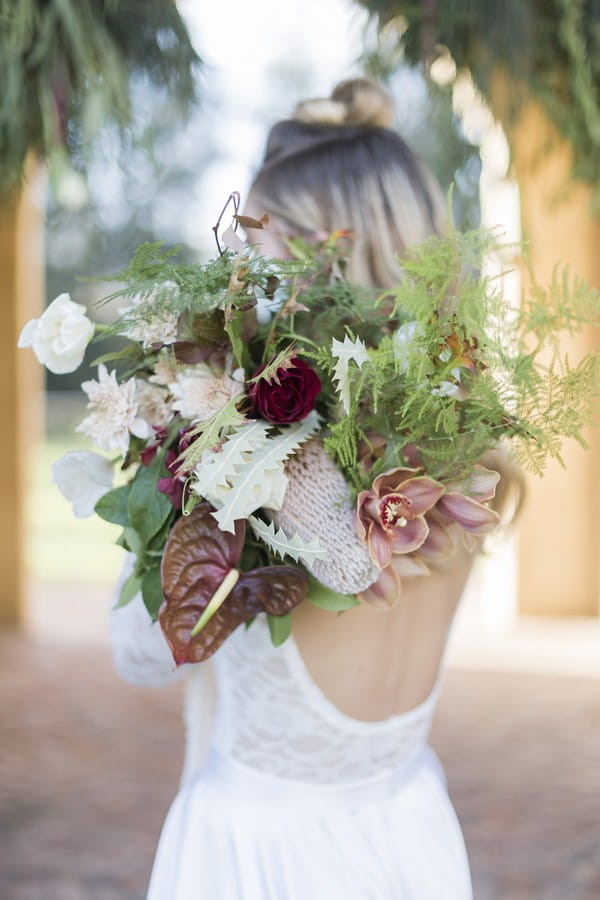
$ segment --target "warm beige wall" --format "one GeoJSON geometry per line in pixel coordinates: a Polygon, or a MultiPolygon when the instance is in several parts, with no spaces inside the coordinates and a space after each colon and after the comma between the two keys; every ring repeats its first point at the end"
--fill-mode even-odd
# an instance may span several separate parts
{"type": "MultiPolygon", "coordinates": [[[[592,452],[584,452],[574,441],[565,446],[566,472],[557,463],[550,466],[543,480],[528,477],[528,496],[520,527],[519,568],[519,611],[529,614],[597,616],[600,612],[600,431],[591,429],[588,434],[592,452]]],[[[600,290],[600,216],[592,214],[590,189],[583,183],[570,180],[571,156],[569,147],[550,126],[540,107],[533,103],[526,107],[518,122],[509,130],[515,173],[520,187],[523,232],[536,278],[542,284],[550,283],[555,264],[568,265],[572,274],[581,276],[600,290]]],[[[600,351],[600,329],[588,328],[580,335],[569,339],[563,344],[573,362],[591,350],[600,351]]]]}
{"type": "Polygon", "coordinates": [[[30,351],[20,350],[15,346],[23,323],[40,313],[43,303],[44,273],[44,229],[42,175],[31,166],[32,181],[21,191],[0,198],[0,383],[2,390],[0,461],[0,625],[22,624],[24,617],[23,541],[25,489],[33,442],[42,429],[43,405],[42,398],[43,370],[30,351]]]}

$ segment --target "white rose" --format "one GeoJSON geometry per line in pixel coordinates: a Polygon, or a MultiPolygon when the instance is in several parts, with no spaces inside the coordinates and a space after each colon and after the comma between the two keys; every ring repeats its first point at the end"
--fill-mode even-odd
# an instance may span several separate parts
{"type": "Polygon", "coordinates": [[[113,467],[109,459],[89,451],[70,451],[52,464],[53,480],[65,498],[73,504],[74,515],[79,518],[91,516],[99,499],[113,487],[113,467]]]}
{"type": "Polygon", "coordinates": [[[94,334],[94,323],[87,317],[85,307],[72,301],[68,292],[58,296],[47,308],[39,319],[33,319],[24,326],[18,341],[18,347],[31,347],[40,362],[50,371],[56,374],[62,374],[75,371],[82,363],[86,348],[94,334]]]}

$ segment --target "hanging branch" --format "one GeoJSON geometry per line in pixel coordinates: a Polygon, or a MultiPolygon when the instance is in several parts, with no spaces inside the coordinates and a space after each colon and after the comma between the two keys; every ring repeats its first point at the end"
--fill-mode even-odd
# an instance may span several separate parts
{"type": "Polygon", "coordinates": [[[43,157],[59,150],[70,152],[79,140],[88,141],[105,123],[115,123],[122,130],[131,118],[133,76],[142,76],[164,91],[185,110],[196,98],[195,71],[200,61],[191,43],[185,26],[172,0],[147,0],[143,3],[123,3],[116,0],[0,0],[0,190],[9,188],[20,180],[26,155],[32,150],[43,157]]]}
{"type": "MultiPolygon", "coordinates": [[[[488,100],[492,98],[495,80],[499,72],[506,72],[515,84],[506,115],[515,115],[529,96],[538,99],[549,118],[573,149],[572,177],[588,182],[595,189],[595,206],[600,207],[600,0],[512,0],[499,4],[483,0],[358,0],[378,17],[382,28],[389,24],[385,53],[389,52],[389,32],[397,22],[397,40],[403,52],[402,61],[432,63],[438,46],[448,47],[458,69],[469,68],[477,87],[488,100]]],[[[397,47],[392,52],[395,67],[399,64],[397,47]]]]}

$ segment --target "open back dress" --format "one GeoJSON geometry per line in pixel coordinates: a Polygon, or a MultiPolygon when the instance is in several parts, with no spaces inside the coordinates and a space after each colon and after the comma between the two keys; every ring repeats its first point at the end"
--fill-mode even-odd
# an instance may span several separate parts
{"type": "MultiPolygon", "coordinates": [[[[292,636],[278,649],[271,644],[267,623],[259,616],[248,629],[239,627],[209,662],[183,667],[187,671],[186,702],[187,746],[182,783],[162,829],[147,900],[468,900],[472,897],[469,869],[461,830],[447,793],[442,768],[427,742],[439,688],[439,678],[430,696],[415,709],[382,721],[362,721],[348,716],[331,703],[312,680],[292,636]]],[[[112,615],[112,641],[117,668],[126,680],[143,684],[163,683],[174,676],[172,658],[158,625],[152,625],[139,597],[112,615]]]]}

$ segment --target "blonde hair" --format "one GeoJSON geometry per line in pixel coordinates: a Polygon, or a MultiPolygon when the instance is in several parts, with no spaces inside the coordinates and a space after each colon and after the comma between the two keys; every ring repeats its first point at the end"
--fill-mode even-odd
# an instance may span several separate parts
{"type": "Polygon", "coordinates": [[[439,187],[428,171],[421,165],[401,137],[390,128],[393,121],[393,105],[381,87],[365,79],[354,79],[338,83],[330,98],[310,99],[299,104],[292,119],[281,121],[272,128],[268,138],[264,161],[249,191],[253,206],[289,224],[290,233],[311,234],[347,229],[352,233],[347,273],[350,280],[358,284],[382,288],[390,287],[402,278],[400,258],[408,248],[445,228],[445,204],[439,187]]]}

